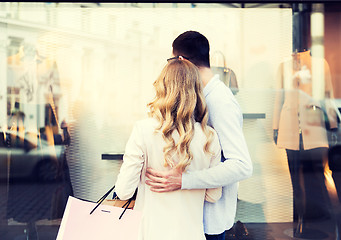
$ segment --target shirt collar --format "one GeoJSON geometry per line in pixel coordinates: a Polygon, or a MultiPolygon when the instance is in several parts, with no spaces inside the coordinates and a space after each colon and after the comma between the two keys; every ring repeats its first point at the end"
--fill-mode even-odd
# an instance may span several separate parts
{"type": "Polygon", "coordinates": [[[219,82],[220,81],[219,76],[219,74],[215,74],[212,78],[206,85],[203,90],[204,96],[206,97],[219,82]]]}

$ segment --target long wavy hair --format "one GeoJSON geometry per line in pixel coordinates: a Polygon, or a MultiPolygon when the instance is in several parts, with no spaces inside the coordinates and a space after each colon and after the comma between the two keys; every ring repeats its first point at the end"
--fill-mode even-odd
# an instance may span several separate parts
{"type": "Polygon", "coordinates": [[[184,172],[193,159],[193,155],[190,149],[190,144],[194,135],[194,126],[195,122],[199,122],[207,138],[204,147],[204,153],[211,154],[210,149],[210,145],[213,139],[213,133],[211,129],[207,127],[208,115],[207,107],[202,90],[202,83],[199,72],[197,67],[189,61],[184,59],[175,59],[169,61],[162,71],[160,75],[154,83],[156,94],[154,100],[148,104],[150,110],[149,115],[156,118],[160,124],[156,130],[161,132],[166,144],[164,150],[165,167],[175,167],[184,172]],[[171,134],[175,130],[179,133],[179,139],[176,143],[171,134]],[[177,160],[174,158],[175,155],[177,160]]]}

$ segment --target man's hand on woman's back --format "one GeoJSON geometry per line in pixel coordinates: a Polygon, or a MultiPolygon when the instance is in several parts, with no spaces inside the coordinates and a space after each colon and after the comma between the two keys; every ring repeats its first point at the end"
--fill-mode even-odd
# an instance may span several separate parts
{"type": "Polygon", "coordinates": [[[179,170],[175,169],[175,168],[168,171],[157,171],[151,168],[147,168],[146,175],[148,179],[147,181],[146,179],[146,184],[150,186],[150,190],[156,192],[168,192],[177,190],[181,189],[182,181],[182,174],[179,170]]]}

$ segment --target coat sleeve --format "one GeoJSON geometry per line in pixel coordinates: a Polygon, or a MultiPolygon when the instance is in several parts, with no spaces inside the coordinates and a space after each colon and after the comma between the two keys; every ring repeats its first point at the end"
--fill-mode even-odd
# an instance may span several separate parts
{"type": "Polygon", "coordinates": [[[336,111],[338,111],[334,103],[334,98],[332,82],[329,65],[328,64],[324,59],[325,84],[325,102],[326,112],[330,126],[331,129],[336,128],[338,127],[337,116],[336,111]]]}
{"type": "Polygon", "coordinates": [[[125,152],[123,157],[123,161],[115,186],[115,191],[118,197],[122,200],[126,200],[132,197],[140,181],[141,172],[145,161],[145,150],[141,130],[136,123],[126,145],[125,152]]]}
{"type": "Polygon", "coordinates": [[[273,129],[279,129],[279,125],[280,115],[284,101],[285,91],[284,93],[283,78],[284,80],[283,73],[284,75],[283,68],[284,70],[283,64],[285,63],[281,63],[278,69],[276,77],[277,86],[276,89],[274,106],[273,117],[273,129]]]}

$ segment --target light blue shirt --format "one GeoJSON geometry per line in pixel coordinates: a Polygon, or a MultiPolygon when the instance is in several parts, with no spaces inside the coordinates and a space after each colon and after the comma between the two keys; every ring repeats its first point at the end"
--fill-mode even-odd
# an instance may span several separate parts
{"type": "Polygon", "coordinates": [[[206,234],[219,234],[229,229],[233,226],[236,212],[237,204],[238,182],[251,176],[253,169],[251,160],[242,129],[243,125],[243,118],[240,106],[229,88],[223,82],[219,80],[219,75],[215,75],[204,88],[204,93],[209,113],[209,120],[208,124],[214,128],[217,132],[222,150],[222,161],[219,165],[212,168],[200,171],[189,171],[183,174],[182,179],[182,189],[191,189],[214,188],[223,186],[222,197],[215,203],[205,202],[204,209],[204,230],[206,234]]]}

